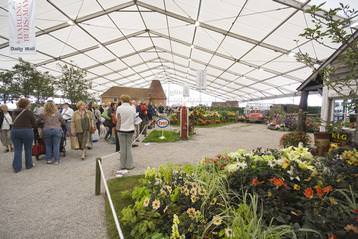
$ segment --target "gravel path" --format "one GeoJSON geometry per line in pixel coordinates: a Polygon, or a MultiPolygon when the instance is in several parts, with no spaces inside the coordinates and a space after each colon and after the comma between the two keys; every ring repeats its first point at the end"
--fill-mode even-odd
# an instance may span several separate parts
{"type": "MultiPolygon", "coordinates": [[[[54,239],[87,239],[92,238],[96,239],[107,238],[104,217],[104,200],[102,196],[94,196],[95,158],[99,156],[109,154],[114,151],[114,146],[103,142],[94,143],[94,149],[89,152],[89,156],[85,161],[81,161],[79,152],[69,150],[59,166],[47,165],[43,160],[36,162],[36,167],[30,170],[24,170],[16,175],[12,172],[11,161],[9,153],[2,153],[3,148],[0,148],[0,239],[45,239],[49,238],[54,239]]],[[[282,132],[267,130],[265,125],[234,124],[218,128],[196,128],[197,134],[192,140],[173,143],[159,144],[155,143],[143,144],[134,149],[135,168],[129,174],[138,174],[143,172],[148,166],[155,167],[168,162],[181,163],[188,163],[197,162],[205,156],[212,156],[224,151],[233,151],[239,148],[253,149],[260,146],[264,147],[277,148],[282,132]]],[[[114,154],[103,161],[106,177],[111,177],[119,164],[118,159],[119,155],[114,154]]]]}

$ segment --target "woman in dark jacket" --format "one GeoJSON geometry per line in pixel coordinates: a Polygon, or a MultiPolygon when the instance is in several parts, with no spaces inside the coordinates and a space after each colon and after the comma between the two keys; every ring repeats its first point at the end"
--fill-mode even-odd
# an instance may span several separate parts
{"type": "Polygon", "coordinates": [[[14,151],[13,168],[15,173],[21,171],[22,167],[22,149],[24,146],[25,152],[25,165],[27,169],[31,169],[34,165],[32,161],[32,146],[34,138],[34,134],[33,129],[36,125],[35,124],[35,118],[33,112],[29,110],[30,106],[30,100],[23,98],[18,101],[17,105],[18,109],[14,111],[13,118],[13,128],[11,132],[11,137],[14,147],[14,151]]]}

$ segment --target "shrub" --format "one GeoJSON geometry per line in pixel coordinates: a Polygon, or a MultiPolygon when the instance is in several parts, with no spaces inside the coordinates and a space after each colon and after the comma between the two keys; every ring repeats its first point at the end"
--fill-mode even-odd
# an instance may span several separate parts
{"type": "Polygon", "coordinates": [[[286,147],[293,146],[297,147],[300,143],[302,143],[304,147],[309,145],[311,141],[309,136],[304,132],[301,132],[295,131],[283,135],[280,140],[280,145],[281,145],[286,148],[286,147]]]}

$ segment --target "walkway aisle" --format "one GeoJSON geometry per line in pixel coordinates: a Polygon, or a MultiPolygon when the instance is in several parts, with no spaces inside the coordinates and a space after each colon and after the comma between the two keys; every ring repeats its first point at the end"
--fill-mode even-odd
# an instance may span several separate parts
{"type": "MultiPolygon", "coordinates": [[[[102,196],[94,197],[95,160],[97,156],[109,154],[114,151],[115,146],[102,142],[94,143],[94,149],[89,152],[89,158],[84,161],[79,160],[80,153],[69,150],[59,166],[45,164],[44,160],[38,161],[35,168],[30,170],[24,170],[17,174],[13,173],[8,154],[0,153],[0,239],[45,239],[49,238],[54,239],[96,239],[107,238],[104,217],[104,200],[102,196]]],[[[212,156],[224,151],[232,151],[240,147],[250,149],[261,146],[266,147],[278,147],[281,132],[267,130],[265,125],[253,125],[238,124],[215,128],[201,128],[197,129],[198,134],[191,141],[165,144],[156,144],[142,145],[134,150],[135,169],[130,174],[141,174],[148,166],[155,167],[167,162],[180,163],[197,162],[205,156],[212,156]]],[[[120,156],[115,155],[104,160],[104,169],[107,177],[111,177],[119,163],[116,159],[120,156]]]]}

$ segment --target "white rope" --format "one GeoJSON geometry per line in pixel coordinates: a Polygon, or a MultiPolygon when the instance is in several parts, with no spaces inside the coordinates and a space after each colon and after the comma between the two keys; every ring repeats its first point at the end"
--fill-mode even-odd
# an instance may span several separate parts
{"type": "MultiPolygon", "coordinates": [[[[105,189],[105,190],[107,194],[108,200],[112,213],[115,223],[118,234],[120,238],[120,239],[124,239],[123,233],[120,226],[117,214],[116,213],[112,200],[107,183],[106,178],[105,178],[101,162],[102,161],[98,160],[99,167],[100,169],[101,175],[105,189]]],[[[103,157],[102,158],[103,160],[103,157]]]]}

